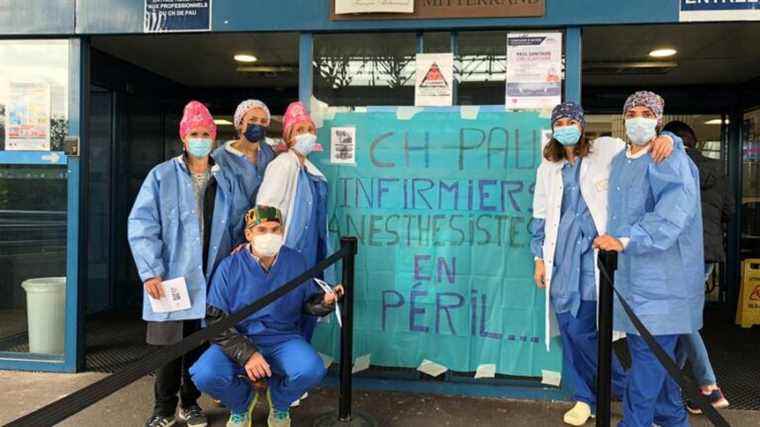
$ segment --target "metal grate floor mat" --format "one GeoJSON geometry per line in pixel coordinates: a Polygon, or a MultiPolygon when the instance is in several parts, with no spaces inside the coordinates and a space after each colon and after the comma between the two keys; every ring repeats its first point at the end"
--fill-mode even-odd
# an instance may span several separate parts
{"type": "Polygon", "coordinates": [[[708,309],[705,313],[705,325],[702,332],[719,385],[730,403],[732,409],[755,410],[760,410],[760,325],[746,330],[730,322],[730,319],[716,311],[708,309]]]}
{"type": "Polygon", "coordinates": [[[112,314],[87,321],[87,345],[86,362],[87,370],[96,372],[111,373],[117,372],[132,363],[141,359],[153,350],[145,341],[145,324],[137,314],[112,314]]]}

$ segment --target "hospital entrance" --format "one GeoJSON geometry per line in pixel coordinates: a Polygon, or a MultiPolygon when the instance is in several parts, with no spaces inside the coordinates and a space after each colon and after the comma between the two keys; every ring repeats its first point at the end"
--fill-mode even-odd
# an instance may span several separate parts
{"type": "MultiPolygon", "coordinates": [[[[285,106],[303,95],[304,66],[308,67],[309,94],[330,113],[350,114],[368,110],[374,114],[394,114],[414,104],[413,59],[417,52],[454,52],[460,65],[456,109],[504,112],[504,50],[506,30],[487,29],[468,31],[314,34],[312,55],[304,65],[302,40],[297,33],[231,33],[92,36],[89,51],[89,156],[87,181],[80,189],[86,201],[86,259],[81,262],[87,278],[81,336],[85,346],[84,370],[114,373],[152,351],[145,343],[145,324],[141,319],[142,290],[127,241],[127,216],[143,180],[152,167],[182,153],[177,131],[183,106],[192,99],[203,101],[216,119],[219,143],[236,138],[232,115],[239,101],[250,98],[263,100],[274,114],[268,137],[279,138],[285,106]]],[[[707,282],[704,337],[721,386],[735,409],[760,409],[760,386],[756,380],[760,367],[754,356],[760,352],[760,328],[746,329],[735,324],[736,307],[740,302],[741,261],[760,256],[760,54],[755,45],[760,36],[760,24],[724,24],[708,24],[587,27],[582,31],[581,92],[589,123],[588,136],[625,136],[621,112],[627,95],[642,88],[660,93],[666,100],[666,121],[679,120],[694,128],[702,154],[721,163],[726,176],[726,191],[734,196],[736,212],[725,228],[726,262],[716,264],[707,282]],[[667,48],[675,51],[653,55],[654,51],[667,48]]],[[[7,197],[29,201],[28,206],[0,211],[9,234],[0,261],[10,276],[2,286],[11,297],[0,302],[0,352],[30,352],[25,296],[17,284],[30,277],[66,275],[66,167],[53,168],[15,167],[0,174],[0,182],[27,182],[27,186],[15,185],[7,197]],[[42,184],[46,190],[45,204],[28,192],[42,184]]],[[[557,398],[568,395],[568,389],[543,384],[542,378],[499,375],[476,384],[472,372],[450,372],[436,380],[411,368],[373,366],[359,376],[361,385],[378,378],[395,389],[455,394],[557,398]]],[[[452,265],[446,260],[435,268],[431,281],[446,281],[452,265]]],[[[354,223],[342,229],[351,234],[371,228],[354,223]]],[[[411,310],[411,306],[389,299],[382,303],[411,310]]],[[[352,187],[357,200],[372,189],[352,187]]],[[[331,182],[332,190],[348,191],[337,181],[331,182]]]]}
{"type": "Polygon", "coordinates": [[[759,53],[751,39],[760,35],[760,25],[752,23],[695,24],[686,25],[594,27],[584,29],[583,102],[592,136],[624,137],[625,129],[620,112],[626,97],[635,90],[653,90],[666,100],[663,124],[678,121],[689,125],[697,139],[697,148],[705,157],[716,160],[724,174],[722,185],[726,194],[726,208],[735,213],[723,221],[725,261],[713,265],[705,285],[706,302],[702,334],[719,384],[734,409],[760,409],[760,395],[756,380],[760,367],[753,355],[759,352],[760,331],[756,328],[744,328],[737,324],[737,306],[742,304],[741,283],[743,261],[760,257],[759,201],[760,187],[757,150],[760,145],[760,76],[759,53]]]}

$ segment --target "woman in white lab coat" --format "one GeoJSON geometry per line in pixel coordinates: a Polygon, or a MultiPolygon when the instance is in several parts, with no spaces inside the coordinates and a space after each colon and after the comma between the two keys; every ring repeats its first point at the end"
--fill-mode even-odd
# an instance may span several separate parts
{"type": "MultiPolygon", "coordinates": [[[[597,251],[592,248],[593,239],[606,231],[608,190],[607,186],[612,159],[626,148],[625,141],[615,138],[603,137],[589,143],[584,136],[586,124],[583,110],[578,104],[568,102],[558,105],[553,111],[551,120],[553,137],[543,150],[544,159],[538,169],[534,194],[531,249],[535,259],[535,283],[546,291],[546,322],[545,341],[548,351],[552,336],[559,334],[563,343],[564,377],[573,379],[576,405],[563,416],[566,424],[581,426],[595,413],[596,399],[597,328],[596,324],[599,275],[597,264],[597,251]]],[[[673,145],[673,137],[666,136],[657,138],[652,156],[658,161],[670,155],[673,145]]],[[[623,391],[624,371],[619,361],[613,360],[613,391],[623,391]]]]}

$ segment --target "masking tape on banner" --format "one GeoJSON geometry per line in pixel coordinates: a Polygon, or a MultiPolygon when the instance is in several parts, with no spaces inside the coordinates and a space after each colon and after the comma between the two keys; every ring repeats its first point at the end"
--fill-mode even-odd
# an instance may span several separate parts
{"type": "Polygon", "coordinates": [[[437,377],[449,370],[446,366],[439,364],[429,360],[425,359],[421,363],[417,369],[420,372],[424,373],[433,377],[437,377]]]}
{"type": "Polygon", "coordinates": [[[478,118],[480,107],[478,106],[460,106],[460,117],[464,120],[475,120],[478,118]]]}
{"type": "Polygon", "coordinates": [[[328,355],[318,352],[319,357],[322,359],[325,369],[329,369],[329,367],[333,364],[334,360],[334,358],[328,355]]]}
{"type": "Polygon", "coordinates": [[[414,107],[398,107],[396,112],[396,116],[398,120],[405,120],[403,121],[411,120],[415,115],[423,110],[422,108],[414,107]]]}
{"type": "Polygon", "coordinates": [[[357,358],[354,363],[352,370],[352,374],[360,372],[369,369],[370,365],[371,358],[371,354],[367,354],[357,358]]]}
{"type": "Polygon", "coordinates": [[[561,373],[559,372],[548,370],[542,370],[542,384],[544,384],[552,386],[559,387],[561,383],[561,373]]]}
{"type": "Polygon", "coordinates": [[[495,378],[496,372],[496,364],[482,364],[478,366],[478,367],[474,376],[475,379],[488,378],[495,378]]]}
{"type": "Polygon", "coordinates": [[[542,118],[551,118],[552,110],[551,108],[545,108],[540,110],[539,111],[539,117],[542,118]]]}

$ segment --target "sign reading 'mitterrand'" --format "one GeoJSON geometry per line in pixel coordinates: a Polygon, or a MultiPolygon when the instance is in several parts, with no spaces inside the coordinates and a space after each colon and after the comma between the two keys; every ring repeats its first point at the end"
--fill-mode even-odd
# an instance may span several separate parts
{"type": "Polygon", "coordinates": [[[333,6],[332,20],[359,19],[435,19],[458,18],[492,18],[515,17],[540,17],[545,15],[545,0],[413,0],[414,4],[412,13],[363,13],[345,14],[335,13],[346,9],[341,6],[352,1],[359,4],[374,3],[376,8],[370,10],[377,12],[402,12],[398,10],[391,10],[390,7],[395,7],[402,3],[409,3],[405,0],[382,1],[334,0],[333,6]]]}
{"type": "Polygon", "coordinates": [[[680,17],[680,21],[755,21],[760,20],[760,0],[681,0],[680,17]]]}
{"type": "Polygon", "coordinates": [[[210,31],[211,27],[211,0],[145,0],[144,28],[144,32],[148,33],[169,32],[210,31]]]}
{"type": "Polygon", "coordinates": [[[414,0],[335,0],[334,7],[335,14],[372,13],[414,13],[414,0]]]}

